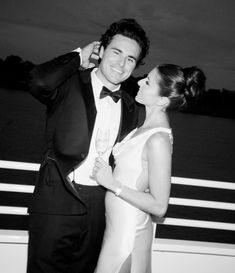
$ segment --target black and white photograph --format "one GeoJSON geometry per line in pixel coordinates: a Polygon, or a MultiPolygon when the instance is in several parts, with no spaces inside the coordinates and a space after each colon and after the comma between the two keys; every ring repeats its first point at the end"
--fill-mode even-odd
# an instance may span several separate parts
{"type": "Polygon", "coordinates": [[[232,273],[235,269],[235,70],[235,2],[231,0],[181,0],[175,1],[153,0],[87,1],[77,0],[1,0],[0,6],[0,273],[202,273],[232,273]]]}

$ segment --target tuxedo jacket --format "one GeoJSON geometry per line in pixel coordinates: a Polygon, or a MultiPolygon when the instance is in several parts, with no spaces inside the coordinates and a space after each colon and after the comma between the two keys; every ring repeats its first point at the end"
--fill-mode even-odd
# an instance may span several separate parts
{"type": "MultiPolygon", "coordinates": [[[[86,204],[74,187],[68,178],[68,174],[80,165],[87,156],[96,116],[96,110],[91,81],[91,69],[79,71],[80,59],[79,53],[72,52],[35,67],[30,74],[29,85],[31,94],[42,103],[46,105],[47,113],[47,117],[45,133],[45,141],[46,143],[40,168],[35,185],[31,206],[29,208],[29,212],[39,213],[67,215],[82,214],[86,213],[86,204]]],[[[124,90],[122,90],[121,109],[121,119],[116,143],[120,141],[133,129],[141,125],[143,122],[145,115],[144,109],[136,104],[133,98],[124,90]]]]}

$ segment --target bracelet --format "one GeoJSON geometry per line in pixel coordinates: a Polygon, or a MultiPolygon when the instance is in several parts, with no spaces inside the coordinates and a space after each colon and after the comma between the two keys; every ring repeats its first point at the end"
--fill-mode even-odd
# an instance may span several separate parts
{"type": "Polygon", "coordinates": [[[117,188],[115,192],[115,196],[117,196],[117,197],[121,194],[122,190],[122,184],[121,186],[117,188]]]}

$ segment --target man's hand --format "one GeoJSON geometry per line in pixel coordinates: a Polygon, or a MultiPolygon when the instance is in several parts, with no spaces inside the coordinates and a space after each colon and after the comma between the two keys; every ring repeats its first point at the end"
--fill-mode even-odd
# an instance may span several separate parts
{"type": "Polygon", "coordinates": [[[89,61],[92,59],[97,60],[99,59],[99,55],[100,43],[99,41],[95,41],[82,48],[81,52],[82,60],[81,68],[82,67],[84,69],[91,68],[95,66],[95,64],[89,61]]]}

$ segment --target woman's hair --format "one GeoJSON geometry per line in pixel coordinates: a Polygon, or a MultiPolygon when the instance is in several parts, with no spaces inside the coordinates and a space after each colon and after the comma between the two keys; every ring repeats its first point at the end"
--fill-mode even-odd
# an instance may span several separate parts
{"type": "Polygon", "coordinates": [[[139,25],[135,19],[127,18],[129,19],[121,19],[120,21],[112,23],[105,33],[100,37],[101,44],[104,48],[105,49],[110,43],[115,35],[120,34],[131,39],[135,40],[141,48],[141,52],[136,66],[140,66],[138,65],[143,64],[143,59],[145,58],[149,51],[149,40],[145,32],[141,26],[139,25]]]}
{"type": "Polygon", "coordinates": [[[171,64],[163,64],[157,67],[160,77],[159,85],[160,87],[160,95],[169,98],[170,102],[167,108],[168,110],[173,109],[181,109],[194,102],[197,100],[205,89],[205,85],[206,77],[202,70],[195,66],[184,68],[177,65],[171,64]]]}

